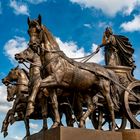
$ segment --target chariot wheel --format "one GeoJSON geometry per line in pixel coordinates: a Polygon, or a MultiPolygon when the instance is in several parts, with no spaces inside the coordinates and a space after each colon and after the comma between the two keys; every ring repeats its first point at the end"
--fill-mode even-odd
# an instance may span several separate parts
{"type": "MultiPolygon", "coordinates": [[[[95,129],[102,130],[110,130],[111,128],[111,124],[108,114],[102,113],[102,114],[96,111],[96,112],[93,113],[90,119],[91,119],[92,124],[95,129]],[[98,118],[101,117],[101,120],[98,118]]],[[[117,131],[125,129],[127,122],[127,120],[125,116],[123,116],[115,118],[116,125],[115,130],[119,130],[117,131]]]]}
{"type": "Polygon", "coordinates": [[[140,81],[134,81],[128,85],[127,89],[132,92],[133,93],[131,93],[127,91],[125,91],[124,96],[124,104],[126,112],[126,114],[130,122],[131,122],[138,128],[140,128],[140,81]]]}

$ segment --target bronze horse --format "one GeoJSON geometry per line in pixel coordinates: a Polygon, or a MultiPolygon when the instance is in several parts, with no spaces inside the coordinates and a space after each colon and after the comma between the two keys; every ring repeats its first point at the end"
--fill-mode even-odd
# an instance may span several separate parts
{"type": "MultiPolygon", "coordinates": [[[[40,86],[41,86],[42,79],[40,74],[41,74],[42,69],[41,65],[40,56],[37,55],[39,54],[34,53],[32,49],[29,46],[28,48],[21,52],[17,54],[15,54],[15,59],[19,61],[20,63],[25,62],[26,62],[30,63],[29,74],[30,91],[31,94],[28,100],[32,100],[33,99],[35,100],[36,95],[41,94],[35,90],[35,91],[34,90],[35,86],[36,88],[40,86]],[[31,91],[33,91],[35,92],[33,94],[31,91]]],[[[58,105],[60,106],[59,113],[62,114],[64,113],[66,117],[66,122],[68,126],[73,126],[73,121],[74,121],[72,117],[72,113],[71,111],[67,100],[72,97],[68,96],[71,94],[67,93],[67,95],[65,90],[65,96],[62,95],[64,95],[62,91],[61,92],[59,88],[59,92],[58,90],[57,93],[62,96],[59,99],[60,104],[58,105]]],[[[46,88],[42,88],[40,89],[42,93],[43,94],[47,97],[49,97],[49,94],[46,88]]],[[[46,113],[42,116],[46,117],[46,113]]],[[[51,116],[52,119],[55,117],[51,116]]],[[[47,102],[47,98],[45,98],[46,100],[47,102]]],[[[43,105],[42,107],[44,108],[43,105]]],[[[28,107],[27,108],[28,110],[28,107]]]]}
{"type": "MultiPolygon", "coordinates": [[[[24,120],[26,129],[26,136],[28,136],[30,135],[29,126],[29,118],[25,118],[26,110],[27,106],[27,102],[29,95],[28,85],[29,83],[28,74],[29,73],[24,70],[25,69],[21,69],[17,67],[13,69],[11,69],[11,70],[7,76],[2,80],[3,83],[8,86],[7,89],[7,100],[11,101],[15,98],[13,97],[16,96],[15,99],[12,109],[9,110],[3,122],[3,124],[2,131],[6,132],[9,122],[13,123],[16,121],[24,120]],[[15,113],[19,114],[15,117],[15,113]],[[11,86],[8,85],[11,84],[15,84],[11,86]]],[[[46,108],[47,105],[44,103],[46,103],[46,99],[42,97],[42,94],[39,94],[37,97],[37,99],[40,104],[37,105],[36,110],[37,108],[40,110],[40,107],[42,112],[40,113],[41,112],[37,110],[34,113],[30,118],[35,119],[42,119],[43,117],[43,130],[47,129],[47,124],[46,119],[47,115],[46,108]]]]}
{"type": "MultiPolygon", "coordinates": [[[[49,92],[50,96],[51,96],[54,103],[55,118],[55,122],[52,127],[57,127],[60,123],[60,118],[58,110],[58,105],[56,93],[56,88],[69,89],[77,90],[80,92],[85,92],[90,93],[94,91],[99,92],[104,96],[107,102],[111,117],[112,123],[112,128],[110,129],[114,130],[115,128],[115,124],[114,105],[111,97],[110,90],[111,92],[112,83],[109,79],[110,75],[108,71],[106,69],[99,65],[93,63],[92,65],[75,62],[75,61],[69,58],[60,50],[59,46],[52,35],[51,34],[47,29],[46,27],[41,24],[41,16],[39,15],[38,19],[34,20],[30,20],[28,17],[28,22],[29,28],[28,32],[30,37],[30,40],[29,45],[35,53],[39,54],[41,59],[43,69],[45,72],[43,81],[44,87],[47,87],[52,92],[49,92]],[[101,71],[101,75],[97,70],[101,71]]],[[[31,110],[27,110],[27,114],[31,114],[32,110],[32,107],[31,110]]],[[[32,100],[32,104],[36,101],[32,100]]],[[[82,117],[80,123],[82,124],[82,117]]],[[[39,89],[34,89],[37,90],[39,89]]]]}
{"type": "Polygon", "coordinates": [[[4,132],[4,136],[5,138],[8,134],[7,130],[8,128],[9,123],[13,124],[16,121],[24,120],[25,125],[26,129],[26,136],[28,136],[30,135],[29,126],[29,119],[25,118],[24,117],[25,112],[26,108],[28,92],[28,79],[26,75],[22,69],[19,73],[18,70],[17,72],[18,68],[17,66],[16,68],[12,69],[11,70],[7,76],[3,79],[2,78],[2,82],[7,86],[7,101],[13,101],[15,98],[12,109],[9,110],[6,115],[5,119],[4,119],[2,128],[1,132],[4,132]],[[21,76],[22,78],[17,79],[17,74],[21,76]],[[15,118],[15,113],[17,113],[17,115],[15,118]],[[27,96],[23,95],[26,94],[27,96]],[[22,80],[23,79],[25,80],[22,80]],[[15,83],[12,83],[13,82],[15,83]]]}
{"type": "MultiPolygon", "coordinates": [[[[13,124],[16,121],[24,121],[26,130],[26,136],[29,136],[30,134],[29,127],[30,129],[29,124],[29,119],[26,119],[24,116],[26,110],[27,100],[27,96],[24,97],[23,95],[22,100],[20,97],[20,102],[17,104],[15,110],[17,111],[14,111],[18,114],[15,116],[14,117],[13,110],[11,109],[9,109],[3,122],[3,123],[2,127],[1,132],[3,132],[5,138],[8,134],[8,129],[9,123],[13,124]]],[[[7,99],[9,102],[14,100],[14,98],[16,99],[17,97],[14,96],[18,96],[16,95],[17,93],[17,86],[15,85],[9,85],[11,86],[7,86],[7,99]]]]}
{"type": "MultiPolygon", "coordinates": [[[[73,121],[71,111],[68,106],[61,106],[60,104],[63,104],[63,102],[67,103],[67,99],[72,101],[68,103],[73,104],[74,112],[76,119],[78,120],[82,119],[84,121],[80,121],[79,127],[84,127],[84,124],[86,119],[93,111],[96,107],[96,103],[92,101],[93,99],[91,98],[95,98],[93,93],[91,95],[84,93],[75,93],[75,91],[70,91],[63,90],[58,89],[57,91],[57,97],[59,94],[59,114],[60,113],[62,114],[63,112],[66,116],[66,121],[68,126],[73,126],[73,121]],[[87,109],[88,109],[84,115],[82,115],[83,113],[82,106],[83,108],[83,103],[86,104],[87,104],[87,109]],[[75,96],[73,95],[76,94],[75,96]],[[76,106],[76,110],[75,108],[76,106]],[[59,90],[59,93],[58,91],[59,90]],[[72,102],[74,103],[71,103],[72,102]]],[[[41,63],[40,58],[38,55],[39,54],[34,53],[30,47],[17,54],[15,54],[15,59],[19,61],[20,63],[25,61],[30,63],[30,68],[29,70],[31,74],[29,74],[29,76],[31,81],[30,82],[31,84],[33,79],[34,81],[34,83],[30,85],[32,85],[32,87],[38,87],[39,84],[41,88],[42,86],[42,82],[40,77],[38,76],[41,76],[40,73],[42,71],[41,67],[41,63]],[[35,80],[39,83],[38,84],[34,84],[36,83],[35,80]]],[[[29,99],[34,98],[36,97],[37,92],[35,92],[36,94],[31,94],[29,99]]],[[[49,95],[50,94],[46,91],[45,94],[49,95]]],[[[48,90],[45,88],[44,88],[43,90],[48,90]]]]}

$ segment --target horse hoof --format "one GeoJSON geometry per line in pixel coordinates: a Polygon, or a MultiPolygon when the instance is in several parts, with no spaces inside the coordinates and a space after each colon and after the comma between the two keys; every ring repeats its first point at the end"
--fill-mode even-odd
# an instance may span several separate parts
{"type": "Polygon", "coordinates": [[[3,136],[4,134],[4,139],[8,134],[8,132],[6,131],[5,130],[3,136]]]}
{"type": "Polygon", "coordinates": [[[79,126],[81,128],[85,128],[85,122],[84,121],[80,121],[79,126]]]}
{"type": "Polygon", "coordinates": [[[51,129],[58,127],[60,124],[61,123],[55,122],[51,127],[51,129]]]}

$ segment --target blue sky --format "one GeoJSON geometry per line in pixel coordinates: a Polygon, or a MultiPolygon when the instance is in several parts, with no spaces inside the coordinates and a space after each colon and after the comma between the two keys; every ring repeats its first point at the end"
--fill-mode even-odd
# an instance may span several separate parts
{"type": "MultiPolygon", "coordinates": [[[[130,40],[135,50],[134,57],[137,67],[135,71],[135,78],[140,79],[140,39],[140,0],[76,0],[0,0],[0,44],[1,48],[0,55],[0,79],[7,75],[10,69],[18,65],[14,59],[14,54],[26,48],[29,38],[27,32],[28,27],[27,24],[27,17],[30,16],[30,18],[37,18],[38,14],[41,14],[42,18],[42,23],[47,26],[56,38],[59,44],[61,49],[70,57],[78,57],[86,55],[95,50],[98,44],[101,44],[102,36],[104,30],[107,26],[111,26],[115,34],[121,34],[127,36],[130,40]]],[[[4,140],[21,140],[25,133],[25,129],[23,123],[18,122],[12,125],[9,129],[9,136],[4,140]]],[[[0,81],[0,126],[3,119],[10,105],[12,104],[8,104],[6,100],[6,91],[4,87],[0,81]]],[[[91,61],[99,63],[104,64],[104,55],[102,50],[91,61]]],[[[40,126],[41,126],[41,122],[33,121],[31,125],[32,125],[32,132],[38,131],[40,126]]],[[[0,134],[0,139],[3,140],[2,134],[0,134]]]]}

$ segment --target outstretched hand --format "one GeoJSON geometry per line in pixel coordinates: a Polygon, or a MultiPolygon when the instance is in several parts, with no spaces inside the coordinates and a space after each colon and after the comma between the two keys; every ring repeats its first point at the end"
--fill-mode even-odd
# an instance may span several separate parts
{"type": "Polygon", "coordinates": [[[98,53],[100,49],[100,47],[99,45],[96,49],[96,53],[98,53]]]}

